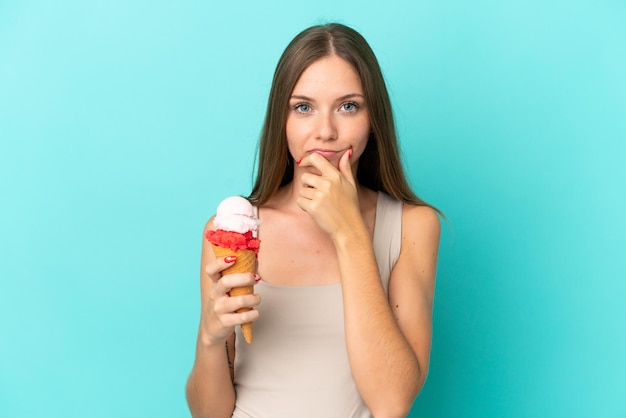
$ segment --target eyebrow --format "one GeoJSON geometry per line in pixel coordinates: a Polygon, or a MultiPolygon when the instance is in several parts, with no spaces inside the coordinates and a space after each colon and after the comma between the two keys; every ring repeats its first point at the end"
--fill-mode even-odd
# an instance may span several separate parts
{"type": "MultiPolygon", "coordinates": [[[[357,93],[351,93],[346,95],[345,95],[338,98],[337,100],[340,101],[346,100],[354,98],[360,98],[364,99],[364,95],[357,93]]],[[[300,95],[291,95],[290,100],[296,99],[299,100],[309,101],[313,101],[315,100],[311,98],[306,96],[300,95]]]]}

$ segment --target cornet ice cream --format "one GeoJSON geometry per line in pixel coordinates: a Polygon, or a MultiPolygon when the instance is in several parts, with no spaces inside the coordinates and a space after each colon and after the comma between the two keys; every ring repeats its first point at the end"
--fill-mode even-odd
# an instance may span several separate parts
{"type": "MultiPolygon", "coordinates": [[[[206,238],[211,244],[216,257],[237,256],[235,263],[223,271],[223,274],[242,273],[246,272],[255,273],[256,269],[256,261],[260,242],[255,236],[260,222],[257,218],[253,207],[247,199],[237,196],[233,196],[223,200],[219,205],[213,223],[216,229],[207,231],[206,238]]],[[[253,286],[246,286],[232,289],[229,296],[253,294],[253,286]]],[[[246,341],[251,344],[252,338],[252,323],[244,323],[242,327],[242,332],[246,341]]],[[[241,308],[236,312],[245,312],[251,308],[241,308]]]]}

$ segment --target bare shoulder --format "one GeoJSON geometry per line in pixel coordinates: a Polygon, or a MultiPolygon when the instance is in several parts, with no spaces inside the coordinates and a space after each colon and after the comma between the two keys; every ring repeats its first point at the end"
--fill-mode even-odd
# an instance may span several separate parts
{"type": "Polygon", "coordinates": [[[440,238],[440,221],[438,213],[432,208],[428,206],[405,205],[403,206],[402,223],[402,235],[400,255],[397,265],[405,277],[401,280],[407,279],[411,277],[418,278],[418,282],[422,282],[430,288],[435,280],[440,238]]]}
{"type": "Polygon", "coordinates": [[[205,236],[207,231],[209,230],[213,230],[215,229],[214,224],[215,215],[214,215],[210,217],[206,222],[203,229],[203,237],[205,236]]]}
{"type": "Polygon", "coordinates": [[[420,240],[432,241],[433,244],[438,244],[441,228],[439,215],[436,210],[428,206],[423,206],[404,204],[402,214],[402,231],[403,241],[409,237],[413,240],[419,239],[420,240]]]}
{"type": "Polygon", "coordinates": [[[439,246],[440,230],[440,222],[438,212],[431,207],[404,204],[402,215],[402,237],[400,255],[391,275],[389,285],[389,296],[392,306],[409,304],[426,312],[430,312],[434,291],[439,246]]]}
{"type": "Polygon", "coordinates": [[[207,221],[204,228],[206,230],[213,229],[213,224],[215,217],[215,215],[212,215],[207,221]]]}
{"type": "Polygon", "coordinates": [[[213,252],[211,249],[211,247],[206,239],[207,231],[215,229],[213,221],[215,217],[215,214],[207,221],[203,229],[202,235],[201,256],[201,278],[205,276],[204,269],[209,262],[213,260],[214,256],[213,252]]]}

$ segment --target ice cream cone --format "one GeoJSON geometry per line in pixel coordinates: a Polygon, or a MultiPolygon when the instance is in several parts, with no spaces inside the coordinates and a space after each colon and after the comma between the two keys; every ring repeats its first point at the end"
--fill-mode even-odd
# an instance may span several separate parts
{"type": "MultiPolygon", "coordinates": [[[[244,273],[255,273],[256,269],[256,252],[252,250],[233,250],[215,245],[211,244],[214,253],[218,258],[222,258],[233,255],[237,257],[236,262],[231,266],[224,270],[223,270],[222,274],[244,273]]],[[[230,296],[237,296],[251,294],[253,293],[254,286],[234,287],[229,293],[230,296]]],[[[252,343],[252,322],[241,324],[242,332],[247,343],[252,343]]],[[[240,308],[235,312],[239,313],[251,310],[250,308],[240,308]]]]}

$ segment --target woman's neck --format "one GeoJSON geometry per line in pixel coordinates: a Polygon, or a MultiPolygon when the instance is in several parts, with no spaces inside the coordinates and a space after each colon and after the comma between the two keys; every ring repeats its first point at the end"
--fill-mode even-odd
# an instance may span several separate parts
{"type": "MultiPolygon", "coordinates": [[[[304,187],[298,179],[300,177],[294,177],[294,180],[278,189],[277,192],[262,206],[283,211],[300,213],[303,210],[298,206],[297,201],[300,196],[300,190],[304,187]]],[[[366,187],[359,184],[357,184],[357,192],[362,212],[371,206],[372,201],[375,205],[377,193],[366,187]]]]}

